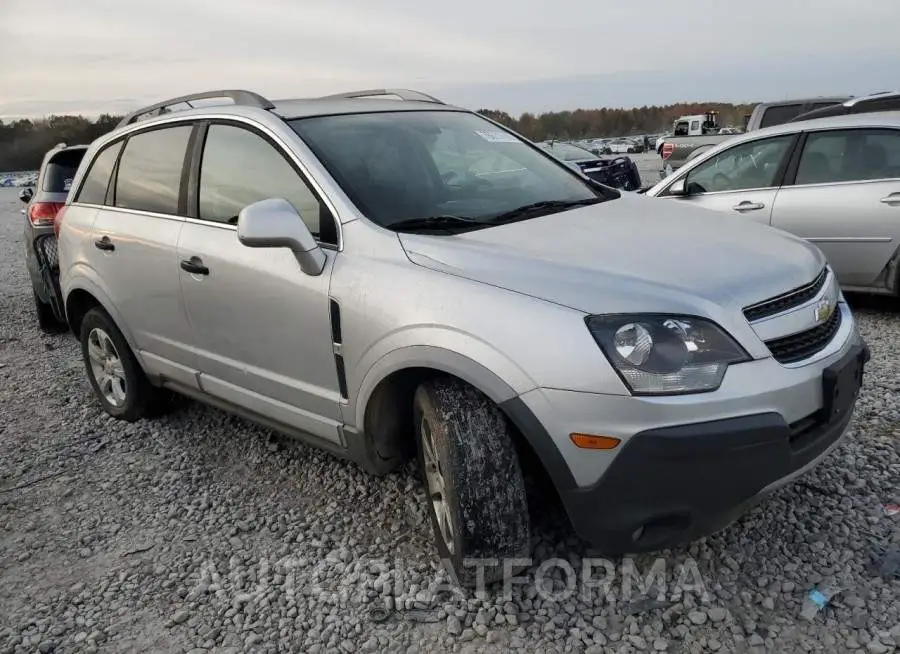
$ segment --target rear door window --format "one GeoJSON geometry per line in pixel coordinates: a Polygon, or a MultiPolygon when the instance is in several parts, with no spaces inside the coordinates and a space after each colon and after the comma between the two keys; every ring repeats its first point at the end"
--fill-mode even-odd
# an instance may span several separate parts
{"type": "Polygon", "coordinates": [[[43,182],[41,187],[43,191],[55,193],[68,193],[70,189],[76,171],[87,149],[80,149],[63,150],[51,156],[45,167],[43,182]]]}
{"type": "Polygon", "coordinates": [[[104,205],[112,171],[117,157],[122,145],[122,141],[117,141],[101,150],[99,154],[95,157],[77,195],[75,201],[88,204],[104,205]]]}
{"type": "Polygon", "coordinates": [[[795,180],[795,185],[862,181],[900,178],[900,130],[880,129],[857,129],[824,131],[809,134],[800,159],[795,180]]]}
{"type": "Polygon", "coordinates": [[[139,133],[128,138],[118,168],[115,196],[115,206],[125,208],[164,214],[177,214],[181,179],[187,146],[193,127],[189,125],[180,125],[139,133]]]}

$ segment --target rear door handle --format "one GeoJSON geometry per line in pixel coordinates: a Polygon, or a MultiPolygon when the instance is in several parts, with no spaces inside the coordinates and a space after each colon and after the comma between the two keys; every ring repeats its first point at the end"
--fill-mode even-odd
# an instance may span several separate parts
{"type": "Polygon", "coordinates": [[[744,201],[732,207],[733,210],[739,212],[744,212],[765,209],[765,205],[763,203],[747,201],[744,201]]]}
{"type": "Polygon", "coordinates": [[[192,256],[189,260],[181,260],[180,265],[181,269],[192,274],[205,275],[209,275],[209,269],[205,266],[200,258],[196,256],[192,256]]]}
{"type": "Polygon", "coordinates": [[[896,192],[888,195],[880,200],[881,203],[891,206],[900,206],[900,192],[896,192]]]}
{"type": "Polygon", "coordinates": [[[99,249],[105,251],[115,251],[115,246],[112,242],[108,236],[103,236],[101,239],[95,240],[94,245],[99,249]]]}

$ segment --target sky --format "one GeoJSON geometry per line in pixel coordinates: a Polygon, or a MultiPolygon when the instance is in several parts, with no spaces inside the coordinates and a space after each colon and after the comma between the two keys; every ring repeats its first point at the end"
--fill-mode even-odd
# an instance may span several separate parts
{"type": "Polygon", "coordinates": [[[119,113],[169,97],[202,90],[245,87],[273,99],[322,95],[351,89],[393,87],[414,88],[471,108],[498,108],[514,114],[587,107],[625,107],[688,101],[760,101],[821,94],[861,94],[900,87],[895,71],[900,70],[900,0],[451,0],[78,0],[0,0],[0,118],[69,113],[119,113]]]}

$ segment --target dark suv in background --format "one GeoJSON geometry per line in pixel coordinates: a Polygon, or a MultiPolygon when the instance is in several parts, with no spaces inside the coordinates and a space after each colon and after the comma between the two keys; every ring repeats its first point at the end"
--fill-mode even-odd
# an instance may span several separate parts
{"type": "Polygon", "coordinates": [[[87,145],[68,145],[61,143],[45,154],[38,175],[35,187],[22,189],[19,198],[28,205],[25,210],[25,237],[26,263],[31,280],[35,305],[39,326],[44,332],[57,332],[66,330],[65,314],[59,299],[59,267],[56,237],[54,231],[54,222],[58,211],[64,205],[76,171],[87,149],[87,145]]]}

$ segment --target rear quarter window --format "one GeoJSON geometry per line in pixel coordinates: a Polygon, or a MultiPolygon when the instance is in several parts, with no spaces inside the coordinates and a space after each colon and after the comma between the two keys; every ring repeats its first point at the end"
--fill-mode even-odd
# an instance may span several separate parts
{"type": "Polygon", "coordinates": [[[54,193],[68,193],[78,167],[85,153],[86,149],[63,150],[50,158],[45,167],[41,190],[54,193]]]}

